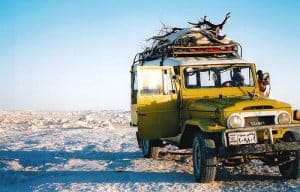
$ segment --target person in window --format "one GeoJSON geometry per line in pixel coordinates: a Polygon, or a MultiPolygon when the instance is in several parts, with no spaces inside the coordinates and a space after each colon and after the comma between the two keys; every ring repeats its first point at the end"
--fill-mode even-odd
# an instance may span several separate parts
{"type": "Polygon", "coordinates": [[[242,76],[241,69],[239,68],[233,68],[233,73],[231,78],[233,83],[233,86],[244,86],[244,79],[245,81],[243,74],[242,76]]]}
{"type": "Polygon", "coordinates": [[[261,92],[265,92],[266,88],[266,86],[263,80],[263,72],[260,70],[258,70],[257,73],[258,83],[259,89],[261,92]]]}

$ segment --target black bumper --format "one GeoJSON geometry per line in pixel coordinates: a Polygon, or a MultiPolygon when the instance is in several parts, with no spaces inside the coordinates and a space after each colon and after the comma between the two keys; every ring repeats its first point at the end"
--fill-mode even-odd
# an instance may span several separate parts
{"type": "Polygon", "coordinates": [[[241,155],[256,155],[268,153],[272,153],[284,151],[293,151],[300,150],[300,142],[281,142],[283,143],[265,144],[260,144],[242,145],[236,146],[220,147],[218,150],[218,156],[223,157],[227,157],[241,155]]]}

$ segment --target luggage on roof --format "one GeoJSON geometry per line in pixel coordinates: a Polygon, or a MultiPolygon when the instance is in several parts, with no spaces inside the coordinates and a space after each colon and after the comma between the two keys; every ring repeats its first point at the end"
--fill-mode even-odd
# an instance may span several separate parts
{"type": "Polygon", "coordinates": [[[226,35],[220,35],[220,32],[230,15],[228,12],[223,22],[217,25],[213,24],[205,19],[206,17],[202,20],[197,23],[188,23],[194,26],[190,28],[167,28],[165,27],[162,35],[154,36],[149,40],[153,40],[152,46],[147,48],[142,52],[137,55],[135,61],[143,61],[166,57],[209,57],[224,58],[228,57],[241,58],[242,53],[242,49],[240,44],[226,37],[226,35]]]}

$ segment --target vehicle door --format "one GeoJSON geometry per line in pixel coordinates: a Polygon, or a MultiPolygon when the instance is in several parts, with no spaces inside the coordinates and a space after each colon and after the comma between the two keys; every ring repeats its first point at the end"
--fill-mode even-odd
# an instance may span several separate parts
{"type": "Polygon", "coordinates": [[[137,109],[138,129],[139,137],[145,139],[156,139],[163,138],[172,137],[177,135],[179,131],[178,98],[178,92],[175,78],[173,78],[175,74],[172,67],[164,66],[138,66],[137,69],[138,92],[137,95],[137,109]]]}

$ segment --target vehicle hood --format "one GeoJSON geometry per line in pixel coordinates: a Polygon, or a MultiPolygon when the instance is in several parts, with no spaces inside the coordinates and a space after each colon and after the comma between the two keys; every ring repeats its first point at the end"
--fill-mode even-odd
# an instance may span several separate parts
{"type": "Polygon", "coordinates": [[[227,112],[234,111],[252,110],[271,109],[277,109],[288,108],[292,107],[289,104],[275,100],[271,99],[260,98],[242,97],[235,97],[233,98],[226,98],[204,99],[196,100],[192,102],[191,102],[188,108],[189,111],[212,112],[221,111],[227,112]]]}

